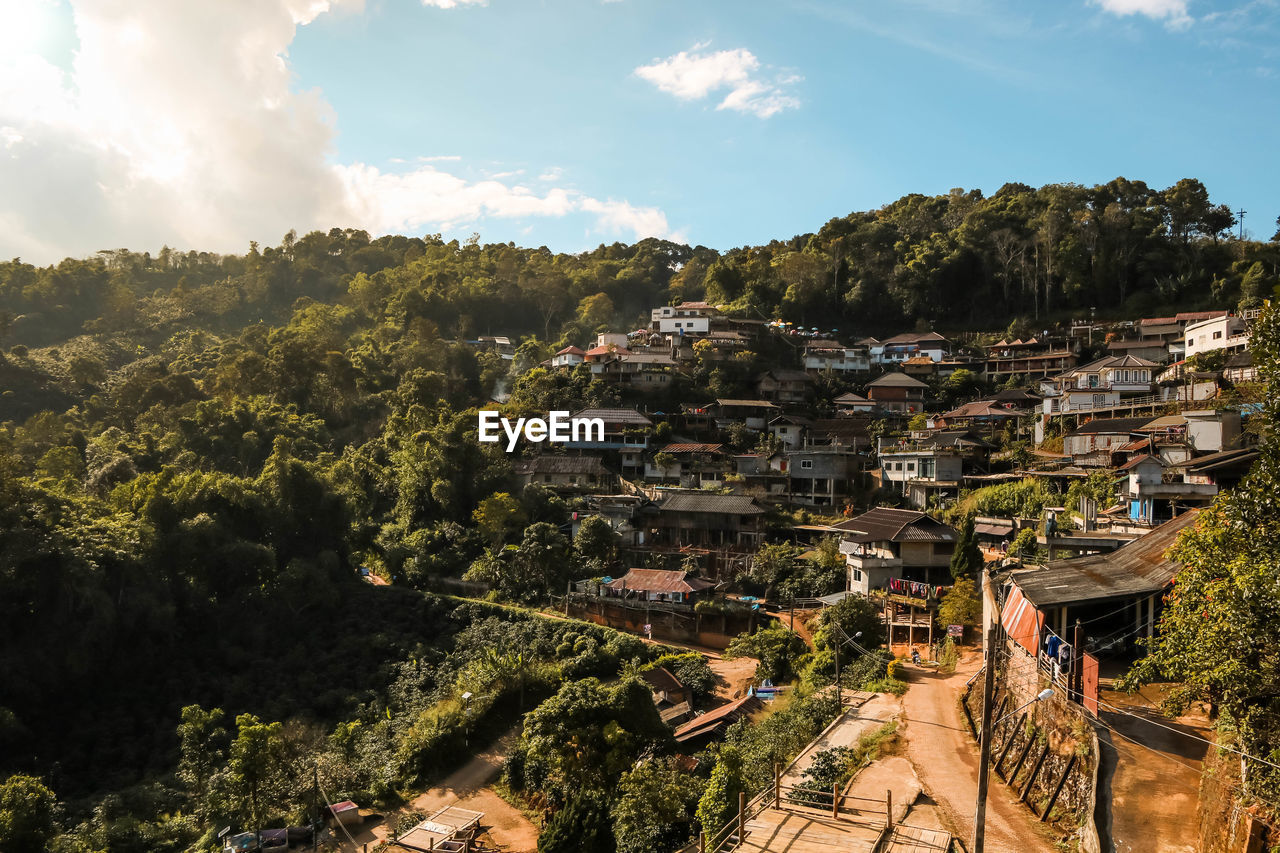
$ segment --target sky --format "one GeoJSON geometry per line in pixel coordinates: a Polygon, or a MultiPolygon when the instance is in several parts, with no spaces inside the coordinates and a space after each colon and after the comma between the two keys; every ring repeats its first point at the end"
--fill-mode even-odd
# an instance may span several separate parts
{"type": "Polygon", "coordinates": [[[909,192],[944,193],[955,186],[993,194],[1005,182],[1096,184],[1122,175],[1161,189],[1186,176],[1203,179],[1215,202],[1246,210],[1245,233],[1268,240],[1280,209],[1280,0],[554,0],[0,0],[0,256],[42,264],[116,248],[245,252],[251,241],[276,246],[287,231],[355,227],[372,233],[439,234],[577,252],[605,243],[657,236],[723,250],[814,231],[832,218],[882,206],[909,192]]]}

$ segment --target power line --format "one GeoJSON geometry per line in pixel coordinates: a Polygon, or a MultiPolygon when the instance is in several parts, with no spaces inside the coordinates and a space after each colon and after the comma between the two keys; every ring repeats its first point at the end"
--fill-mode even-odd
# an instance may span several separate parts
{"type": "MultiPolygon", "coordinates": [[[[342,820],[338,818],[337,823],[352,845],[354,851],[359,845],[350,834],[342,820]]],[[[332,805],[323,789],[319,786],[318,779],[316,785],[321,794],[322,799],[325,801],[330,814],[334,815],[332,805]]]]}
{"type": "MultiPolygon", "coordinates": [[[[1231,752],[1275,769],[1280,770],[1280,764],[1250,754],[1227,745],[1217,743],[1197,735],[1188,733],[1160,723],[1147,717],[1133,713],[1099,698],[1098,702],[1100,706],[1106,706],[1109,710],[1126,715],[1188,738],[1196,740],[1225,751],[1231,752]]],[[[1148,710],[1158,710],[1153,707],[1148,710]]]]}

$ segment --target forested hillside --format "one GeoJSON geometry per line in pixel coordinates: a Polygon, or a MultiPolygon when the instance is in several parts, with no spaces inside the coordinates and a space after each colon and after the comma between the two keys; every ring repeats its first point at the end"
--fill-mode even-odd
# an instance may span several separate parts
{"type": "MultiPolygon", "coordinates": [[[[356,576],[364,565],[397,583],[426,588],[434,576],[459,576],[478,560],[525,579],[512,597],[553,589],[600,566],[609,542],[570,542],[559,529],[570,508],[536,486],[516,494],[506,454],[476,441],[474,409],[507,384],[513,408],[535,411],[615,402],[619,394],[582,371],[556,374],[535,367],[564,343],[583,343],[598,330],[635,330],[653,307],[704,298],[735,314],[882,336],[920,325],[998,331],[1013,322],[1046,322],[1090,310],[1117,317],[1235,304],[1269,295],[1276,284],[1280,245],[1232,239],[1233,216],[1190,179],[1162,192],[1121,178],[1098,187],[1007,185],[989,199],[976,192],[906,197],[884,208],[832,220],[815,233],[723,253],[653,239],[571,255],[537,249],[332,230],[231,257],[164,249],[155,255],[118,250],[41,269],[16,260],[0,264],[0,772],[42,775],[63,797],[98,794],[175,771],[181,708],[194,703],[279,720],[298,716],[330,729],[343,720],[371,725],[393,705],[409,715],[397,730],[402,774],[427,748],[406,747],[414,716],[471,661],[474,649],[453,639],[472,624],[438,600],[396,590],[392,612],[380,610],[356,576]],[[466,344],[487,333],[520,342],[513,362],[466,344]],[[405,675],[421,663],[430,675],[405,675]]],[[[544,654],[558,666],[593,653],[578,673],[615,673],[626,656],[601,636],[584,650],[544,654]]],[[[694,374],[669,394],[731,390],[734,376],[694,374]]],[[[738,367],[741,379],[786,357],[762,350],[738,367]]],[[[366,768],[347,790],[372,790],[378,783],[366,768]]]]}

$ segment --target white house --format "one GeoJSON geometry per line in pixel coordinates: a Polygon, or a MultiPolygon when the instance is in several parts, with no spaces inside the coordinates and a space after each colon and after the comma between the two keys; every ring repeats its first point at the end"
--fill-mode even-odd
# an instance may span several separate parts
{"type": "Polygon", "coordinates": [[[808,373],[866,373],[870,371],[871,359],[868,348],[864,346],[845,346],[833,341],[816,341],[805,346],[803,357],[803,368],[808,373]]]}
{"type": "Polygon", "coordinates": [[[1185,357],[1189,358],[1200,353],[1221,350],[1235,352],[1248,348],[1249,336],[1243,319],[1234,315],[1226,315],[1188,324],[1184,330],[1185,350],[1185,357]]]}
{"type": "Polygon", "coordinates": [[[711,318],[721,314],[716,307],[704,302],[684,302],[679,305],[656,308],[651,311],[651,330],[664,334],[685,335],[706,335],[710,330],[711,318]]]}
{"type": "Polygon", "coordinates": [[[551,361],[552,367],[574,367],[584,362],[585,355],[585,351],[575,346],[568,346],[558,352],[552,357],[551,361]]]}

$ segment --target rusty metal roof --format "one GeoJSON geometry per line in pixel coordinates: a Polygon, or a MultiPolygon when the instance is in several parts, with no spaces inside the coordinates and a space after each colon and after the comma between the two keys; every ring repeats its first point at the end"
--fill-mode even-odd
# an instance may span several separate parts
{"type": "Polygon", "coordinates": [[[881,541],[954,542],[958,539],[957,532],[952,528],[934,519],[922,512],[882,507],[877,507],[861,515],[832,525],[845,533],[846,538],[863,542],[881,541]]]}
{"type": "Polygon", "coordinates": [[[621,591],[625,590],[650,593],[685,593],[703,590],[713,587],[714,583],[703,579],[687,577],[687,572],[680,571],[641,569],[630,569],[626,575],[604,585],[608,588],[621,591]]]}
{"type": "Polygon", "coordinates": [[[1073,604],[1139,596],[1158,592],[1170,583],[1181,566],[1165,555],[1181,531],[1191,525],[1199,515],[1199,511],[1193,509],[1156,528],[1144,536],[1110,553],[1053,561],[1041,570],[1013,574],[1012,581],[1032,603],[1039,607],[1073,604]]]}

